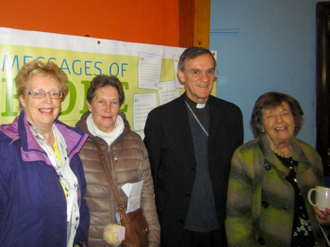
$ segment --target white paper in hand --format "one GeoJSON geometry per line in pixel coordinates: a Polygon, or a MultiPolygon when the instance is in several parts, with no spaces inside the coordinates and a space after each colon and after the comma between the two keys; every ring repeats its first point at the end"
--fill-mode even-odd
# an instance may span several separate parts
{"type": "Polygon", "coordinates": [[[128,198],[127,211],[127,213],[132,212],[140,208],[141,194],[144,181],[143,179],[142,181],[141,181],[134,183],[127,183],[121,187],[123,191],[124,191],[128,198]]]}

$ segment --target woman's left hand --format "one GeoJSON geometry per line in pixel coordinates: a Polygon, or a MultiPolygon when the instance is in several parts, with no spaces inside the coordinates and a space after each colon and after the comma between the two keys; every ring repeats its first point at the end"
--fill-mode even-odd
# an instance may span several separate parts
{"type": "Polygon", "coordinates": [[[328,225],[329,227],[330,223],[330,209],[328,208],[326,208],[326,212],[319,210],[315,205],[314,208],[313,206],[314,210],[314,211],[316,215],[316,218],[319,224],[324,225],[328,225]]]}

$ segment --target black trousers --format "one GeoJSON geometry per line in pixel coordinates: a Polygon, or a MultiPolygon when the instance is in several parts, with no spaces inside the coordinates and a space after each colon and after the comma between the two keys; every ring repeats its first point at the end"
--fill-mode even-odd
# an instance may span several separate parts
{"type": "Polygon", "coordinates": [[[187,247],[227,247],[226,235],[224,230],[217,230],[209,232],[195,232],[187,230],[184,230],[182,237],[180,241],[180,245],[178,246],[187,247]]]}

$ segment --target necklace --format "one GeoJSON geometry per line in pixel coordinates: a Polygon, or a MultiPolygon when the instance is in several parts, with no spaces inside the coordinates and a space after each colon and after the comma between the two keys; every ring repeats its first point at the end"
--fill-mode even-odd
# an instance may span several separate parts
{"type": "MultiPolygon", "coordinates": [[[[286,156],[278,154],[274,149],[271,149],[274,153],[282,162],[282,163],[292,171],[295,173],[297,172],[297,162],[294,161],[292,157],[292,155],[286,156]]],[[[294,181],[296,182],[296,180],[294,177],[294,181]]]]}
{"type": "Polygon", "coordinates": [[[277,155],[284,158],[288,158],[292,157],[292,154],[291,154],[287,156],[279,154],[278,152],[271,148],[272,151],[277,155]]]}
{"type": "Polygon", "coordinates": [[[202,129],[206,135],[208,138],[209,136],[209,134],[208,133],[202,125],[196,116],[187,102],[185,100],[185,103],[192,114],[198,123],[199,125],[202,129]]]}

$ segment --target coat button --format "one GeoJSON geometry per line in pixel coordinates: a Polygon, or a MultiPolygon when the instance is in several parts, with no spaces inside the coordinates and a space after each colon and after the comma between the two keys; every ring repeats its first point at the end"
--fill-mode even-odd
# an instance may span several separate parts
{"type": "Polygon", "coordinates": [[[192,166],[190,170],[192,171],[190,172],[195,172],[196,169],[193,167],[192,166]]]}
{"type": "Polygon", "coordinates": [[[261,205],[263,206],[261,207],[268,208],[269,204],[265,201],[262,201],[261,205]]]}
{"type": "Polygon", "coordinates": [[[258,238],[258,241],[259,245],[265,245],[265,241],[261,238],[258,238]]]}
{"type": "Polygon", "coordinates": [[[179,223],[183,225],[184,225],[184,221],[183,220],[179,220],[179,223]]]}
{"type": "Polygon", "coordinates": [[[190,198],[191,194],[190,193],[186,193],[186,197],[190,198]]]}
{"type": "Polygon", "coordinates": [[[266,170],[270,170],[271,169],[271,165],[267,164],[264,165],[266,166],[264,166],[266,170]]]}

